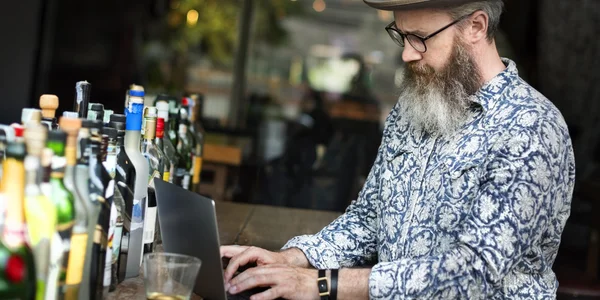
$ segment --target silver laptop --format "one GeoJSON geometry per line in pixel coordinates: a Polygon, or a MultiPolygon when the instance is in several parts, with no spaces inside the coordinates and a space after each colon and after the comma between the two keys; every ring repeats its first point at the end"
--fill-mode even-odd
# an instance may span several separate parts
{"type": "Polygon", "coordinates": [[[220,246],[215,207],[215,202],[212,200],[157,178],[154,179],[155,186],[159,221],[163,247],[165,252],[184,254],[196,257],[201,260],[201,267],[195,284],[194,293],[207,300],[248,299],[251,295],[265,289],[257,289],[232,296],[226,293],[223,280],[223,267],[220,255],[220,246]]]}

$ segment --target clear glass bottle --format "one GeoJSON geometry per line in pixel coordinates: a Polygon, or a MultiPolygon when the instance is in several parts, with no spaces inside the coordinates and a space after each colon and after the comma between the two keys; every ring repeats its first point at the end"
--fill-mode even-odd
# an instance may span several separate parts
{"type": "Polygon", "coordinates": [[[168,182],[174,183],[174,177],[179,159],[177,151],[169,136],[168,132],[170,129],[166,127],[169,126],[169,107],[168,102],[164,101],[159,101],[155,104],[158,110],[157,129],[157,135],[156,142],[159,147],[163,150],[163,152],[169,161],[169,173],[168,182]],[[162,122],[162,133],[159,129],[162,122]]]}
{"type": "MultiPolygon", "coordinates": [[[[126,266],[126,278],[138,277],[139,271],[142,260],[143,232],[144,222],[144,208],[146,204],[148,190],[148,177],[144,174],[149,174],[149,167],[145,157],[140,153],[140,145],[142,118],[144,102],[144,91],[142,86],[133,86],[130,90],[128,104],[126,111],[126,121],[125,150],[137,175],[135,179],[135,184],[132,189],[134,193],[133,203],[126,202],[126,208],[127,212],[131,217],[130,231],[127,237],[124,232],[121,243],[121,253],[127,253],[126,266]]],[[[121,259],[120,264],[124,264],[121,259]]]]}
{"type": "Polygon", "coordinates": [[[155,143],[156,129],[157,111],[156,107],[145,107],[145,115],[146,125],[142,147],[142,153],[147,160],[150,168],[148,187],[148,199],[146,207],[144,230],[144,242],[143,253],[150,253],[154,251],[156,227],[157,210],[156,195],[154,185],[154,179],[156,178],[161,179],[164,172],[164,164],[165,158],[164,156],[155,143]]]}
{"type": "Polygon", "coordinates": [[[48,274],[50,257],[51,245],[56,229],[57,217],[56,208],[53,202],[43,194],[40,188],[40,158],[46,142],[47,132],[47,128],[43,125],[30,122],[26,127],[24,135],[27,153],[24,163],[26,172],[25,201],[25,213],[30,243],[34,254],[37,280],[36,299],[43,299],[46,291],[46,282],[48,282],[48,274]]]}

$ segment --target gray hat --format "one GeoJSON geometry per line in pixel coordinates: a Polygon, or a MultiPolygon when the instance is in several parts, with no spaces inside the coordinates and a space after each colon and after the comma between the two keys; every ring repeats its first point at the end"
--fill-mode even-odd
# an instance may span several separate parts
{"type": "Polygon", "coordinates": [[[476,0],[364,0],[365,3],[374,8],[382,10],[387,10],[391,11],[396,10],[423,9],[421,8],[435,8],[453,6],[475,1],[476,0]]]}

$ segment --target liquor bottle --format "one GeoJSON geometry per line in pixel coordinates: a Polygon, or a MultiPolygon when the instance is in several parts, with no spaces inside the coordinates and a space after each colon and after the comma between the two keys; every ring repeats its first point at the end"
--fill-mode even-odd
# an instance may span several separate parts
{"type": "Polygon", "coordinates": [[[54,130],[58,128],[57,120],[55,116],[57,107],[59,106],[59,100],[57,96],[49,94],[45,94],[39,97],[39,105],[42,111],[42,124],[46,125],[49,130],[54,130]]]}
{"type": "Polygon", "coordinates": [[[85,248],[85,255],[81,282],[79,288],[79,299],[88,299],[94,289],[90,283],[91,277],[93,245],[96,241],[101,242],[101,232],[97,232],[97,223],[102,207],[101,202],[104,195],[104,186],[94,167],[98,162],[96,157],[99,153],[99,146],[93,141],[93,136],[99,136],[102,126],[102,122],[95,120],[83,119],[79,135],[79,144],[81,156],[79,158],[76,173],[76,185],[78,192],[82,193],[86,191],[87,198],[85,202],[87,214],[87,226],[86,230],[87,238],[85,248]],[[92,167],[93,161],[96,162],[92,167]],[[85,175],[81,174],[85,172],[85,175]]]}
{"type": "Polygon", "coordinates": [[[205,132],[202,123],[203,107],[204,99],[202,94],[192,94],[189,98],[188,106],[189,108],[189,118],[190,124],[188,128],[189,134],[193,140],[193,155],[194,157],[192,173],[192,183],[191,190],[195,192],[199,192],[200,177],[202,168],[205,132]]]}
{"type": "Polygon", "coordinates": [[[157,210],[156,195],[154,185],[154,178],[162,178],[164,170],[164,163],[165,159],[164,154],[160,151],[155,143],[157,111],[156,107],[146,107],[144,111],[144,118],[146,121],[146,125],[142,147],[142,153],[147,160],[150,170],[148,180],[148,195],[145,215],[144,232],[144,240],[143,253],[151,253],[154,249],[156,222],[157,210]]]}
{"type": "MultiPolygon", "coordinates": [[[[168,180],[164,180],[172,183],[174,182],[173,178],[178,161],[178,155],[174,145],[171,142],[168,135],[164,133],[169,129],[166,127],[169,121],[168,102],[164,101],[159,101],[155,103],[158,110],[157,129],[157,134],[156,143],[163,152],[167,158],[169,167],[168,170],[168,180]]],[[[167,169],[165,169],[165,173],[167,173],[167,169]]]]}
{"type": "Polygon", "coordinates": [[[170,174],[172,167],[171,162],[164,151],[164,144],[163,140],[164,136],[164,118],[156,118],[156,136],[154,142],[156,146],[159,153],[163,159],[164,167],[162,180],[166,182],[170,182],[171,178],[170,174]]]}
{"type": "Polygon", "coordinates": [[[76,83],[75,91],[75,95],[74,110],[78,113],[78,117],[82,119],[87,119],[88,110],[90,98],[91,88],[91,84],[86,81],[80,81],[76,83]]]}
{"type": "Polygon", "coordinates": [[[90,215],[97,215],[94,208],[93,204],[90,199],[89,186],[89,149],[87,146],[90,137],[89,130],[84,122],[89,121],[84,119],[81,124],[77,138],[77,144],[78,155],[77,162],[74,173],[75,193],[75,221],[71,237],[71,250],[69,255],[66,282],[66,286],[65,299],[79,299],[80,289],[83,289],[89,293],[89,286],[87,281],[83,281],[84,275],[84,269],[86,262],[88,240],[91,238],[89,234],[89,223],[92,222],[90,215]]]}
{"type": "Polygon", "coordinates": [[[96,220],[94,228],[92,251],[87,255],[90,259],[89,270],[90,277],[89,282],[90,287],[89,294],[85,295],[80,294],[80,297],[87,297],[87,299],[102,299],[103,293],[107,240],[109,226],[110,208],[112,204],[114,191],[114,182],[102,163],[102,145],[103,135],[101,131],[103,124],[102,120],[95,120],[94,125],[90,130],[91,136],[89,165],[90,169],[90,197],[95,200],[97,205],[100,205],[100,212],[96,220]]]}
{"type": "MultiPolygon", "coordinates": [[[[66,188],[65,181],[65,170],[67,166],[67,160],[65,154],[67,135],[62,129],[49,132],[46,147],[52,153],[51,164],[51,170],[49,182],[50,186],[50,190],[47,189],[45,183],[42,184],[42,190],[46,193],[50,192],[50,198],[53,202],[57,211],[57,222],[56,231],[59,236],[53,240],[51,255],[52,262],[47,286],[46,299],[57,299],[64,289],[66,277],[67,266],[70,250],[70,245],[71,235],[75,218],[74,205],[74,195],[66,188]],[[58,240],[61,243],[59,248],[55,243],[58,240]],[[61,252],[55,255],[55,247],[61,252]]],[[[64,118],[60,120],[64,129],[70,130],[73,124],[65,123],[64,118]]],[[[80,125],[80,120],[76,119],[75,125],[76,126],[80,125]]]]}
{"type": "Polygon", "coordinates": [[[116,208],[120,210],[120,215],[121,219],[117,221],[113,243],[113,260],[111,268],[111,279],[110,290],[116,289],[116,284],[125,280],[128,253],[125,251],[121,251],[123,236],[129,236],[131,229],[131,209],[134,199],[134,194],[132,190],[135,186],[136,175],[136,171],[125,150],[125,146],[124,142],[126,130],[126,119],[125,115],[119,114],[112,114],[111,119],[110,126],[117,129],[117,163],[115,167],[115,182],[117,187],[116,191],[121,197],[120,201],[116,197],[113,202],[121,206],[116,208]],[[131,206],[126,206],[128,202],[131,206]]]}
{"type": "Polygon", "coordinates": [[[113,181],[111,187],[114,193],[110,209],[108,235],[107,237],[108,241],[106,251],[104,276],[103,289],[104,296],[108,293],[113,282],[115,289],[117,280],[116,266],[122,231],[123,221],[122,213],[125,209],[125,204],[118,188],[115,186],[114,181],[116,171],[117,155],[117,138],[118,134],[117,129],[110,127],[104,127],[103,134],[108,135],[108,144],[106,148],[106,158],[103,163],[113,181]],[[113,263],[115,267],[113,272],[113,263]]]}
{"type": "Polygon", "coordinates": [[[56,228],[57,218],[56,208],[51,200],[41,192],[39,179],[40,163],[41,154],[46,142],[47,130],[45,126],[40,124],[29,123],[24,134],[27,153],[24,163],[26,172],[25,201],[25,214],[29,235],[29,239],[35,259],[37,285],[36,292],[36,299],[40,300],[44,299],[46,290],[46,283],[48,279],[48,274],[50,257],[51,245],[56,228]]]}
{"type": "Polygon", "coordinates": [[[188,135],[188,131],[187,110],[183,108],[180,108],[179,121],[179,126],[177,142],[177,146],[176,148],[180,158],[177,166],[176,175],[179,176],[183,175],[182,188],[189,190],[190,186],[191,173],[190,171],[192,167],[193,158],[193,154],[192,150],[193,145],[191,140],[188,135]]]}
{"type": "Polygon", "coordinates": [[[30,246],[27,242],[24,209],[25,175],[24,160],[26,151],[24,143],[18,142],[11,142],[7,144],[6,154],[7,158],[3,163],[4,174],[11,174],[4,177],[1,186],[1,197],[0,201],[5,207],[5,218],[1,241],[0,252],[0,299],[35,299],[36,291],[36,279],[34,258],[30,246]]]}
{"type": "Polygon", "coordinates": [[[77,286],[81,281],[81,275],[85,254],[82,250],[87,240],[87,224],[85,204],[84,203],[85,199],[78,194],[75,185],[75,172],[77,161],[77,138],[82,122],[73,112],[65,112],[59,122],[59,127],[67,134],[66,143],[63,151],[66,162],[62,179],[64,190],[60,188],[61,168],[63,161],[61,158],[61,146],[57,143],[48,145],[54,152],[56,158],[52,161],[53,169],[52,177],[53,191],[53,200],[59,209],[59,232],[63,240],[63,264],[60,275],[59,298],[67,298],[67,291],[72,299],[77,298],[77,286]],[[75,231],[75,224],[77,224],[77,231],[75,231]]]}
{"type": "Polygon", "coordinates": [[[121,243],[121,259],[119,263],[121,268],[123,264],[126,266],[126,278],[138,277],[142,258],[141,254],[142,250],[144,217],[144,209],[147,195],[149,167],[146,160],[140,151],[141,126],[144,101],[144,91],[142,86],[133,86],[129,93],[128,106],[126,110],[126,120],[125,151],[132,164],[124,167],[135,168],[136,177],[134,187],[133,185],[134,198],[132,203],[126,201],[126,208],[127,214],[131,216],[130,232],[128,234],[124,232],[121,243]],[[124,252],[126,255],[126,263],[122,260],[124,252]]]}

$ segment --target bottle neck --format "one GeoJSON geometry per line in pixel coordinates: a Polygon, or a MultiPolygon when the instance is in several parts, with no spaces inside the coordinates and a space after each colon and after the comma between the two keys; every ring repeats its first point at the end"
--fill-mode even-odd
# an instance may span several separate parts
{"type": "Polygon", "coordinates": [[[40,161],[39,157],[31,155],[27,155],[24,162],[26,173],[26,185],[35,186],[37,187],[39,183],[38,182],[40,167],[40,161]]]}
{"type": "Polygon", "coordinates": [[[64,177],[65,173],[65,168],[67,164],[68,159],[63,155],[59,152],[55,152],[53,156],[51,162],[52,160],[51,167],[52,171],[50,176],[54,179],[61,179],[64,177]]]}
{"type": "Polygon", "coordinates": [[[3,233],[3,242],[9,247],[15,247],[25,243],[25,233],[24,228],[25,224],[24,209],[25,174],[25,168],[22,160],[16,159],[11,157],[4,160],[3,171],[4,174],[10,174],[10,176],[3,176],[2,188],[5,206],[5,223],[3,233]]]}

